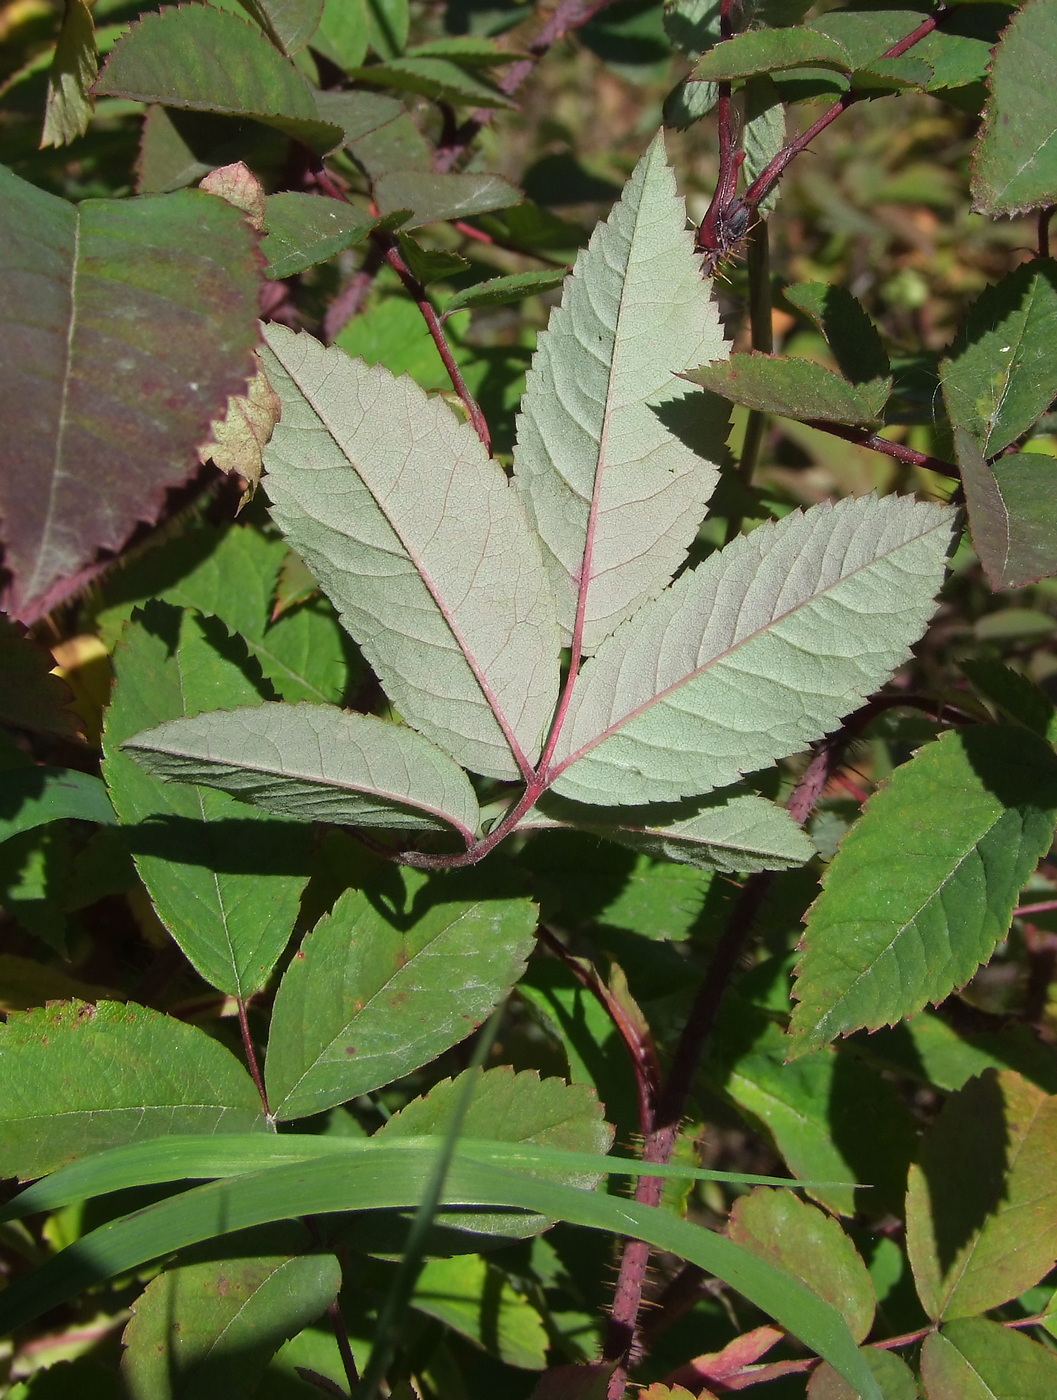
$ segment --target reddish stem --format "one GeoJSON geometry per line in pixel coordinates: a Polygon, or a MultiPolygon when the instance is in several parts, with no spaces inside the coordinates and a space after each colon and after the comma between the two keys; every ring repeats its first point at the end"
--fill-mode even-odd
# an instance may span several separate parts
{"type": "Polygon", "coordinates": [[[257,1088],[266,1117],[270,1117],[270,1110],[266,1090],[249,1027],[246,1000],[239,996],[236,1001],[241,1036],[248,1066],[251,1076],[257,1088]]]}
{"type": "Polygon", "coordinates": [[[866,428],[822,420],[804,419],[805,425],[889,456],[902,462],[929,470],[955,480],[960,480],[960,474],[956,466],[946,461],[889,440],[866,428]]]}
{"type": "Polygon", "coordinates": [[[409,268],[401,255],[397,241],[390,233],[375,231],[370,236],[388,264],[397,274],[420,311],[452,382],[454,388],[467,410],[471,422],[487,453],[492,453],[490,432],[483,413],[470,392],[445,336],[440,320],[422,285],[409,268]]]}

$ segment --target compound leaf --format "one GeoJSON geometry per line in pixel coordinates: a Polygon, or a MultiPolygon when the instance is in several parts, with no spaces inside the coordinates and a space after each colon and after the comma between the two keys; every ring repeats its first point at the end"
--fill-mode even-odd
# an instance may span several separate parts
{"type": "Polygon", "coordinates": [[[717,481],[727,430],[726,416],[718,402],[687,392],[674,373],[726,352],[710,282],[704,280],[660,136],[637,167],[618,204],[579,257],[534,358],[518,420],[515,479],[544,544],[544,555],[558,599],[558,620],[567,639],[575,634],[588,654],[627,617],[666,586],[695,535],[717,481]]]}
{"type": "Polygon", "coordinates": [[[310,832],[305,827],[274,819],[223,794],[159,781],[121,750],[123,743],[141,730],[219,703],[233,706],[260,704],[259,692],[231,655],[223,655],[212,642],[228,640],[193,614],[155,603],[128,630],[114,657],[116,683],[106,721],[104,775],[139,872],[163,923],[202,976],[226,993],[247,997],[263,985],[290,935],[305,881],[310,832]]]}
{"type": "Polygon", "coordinates": [[[182,482],[192,470],[194,450],[231,395],[241,393],[253,370],[252,350],[257,338],[257,275],[254,235],[238,211],[222,199],[197,191],[120,201],[85,199],[76,206],[34,187],[0,167],[0,299],[4,306],[5,333],[0,349],[0,427],[7,457],[0,481],[0,514],[6,521],[7,563],[14,575],[8,609],[31,620],[71,591],[70,579],[93,560],[98,549],[118,549],[139,520],[152,520],[162,506],[166,489],[182,482]]]}
{"type": "Polygon", "coordinates": [[[791,1023],[794,1053],[810,1050],[839,1035],[898,1021],[963,985],[1005,935],[1021,888],[1052,841],[1057,808],[1057,761],[1048,745],[1023,727],[989,725],[948,732],[897,769],[867,803],[863,816],[847,833],[823,880],[823,891],[808,915],[794,992],[798,1000],[791,1023]]]}
{"type": "Polygon", "coordinates": [[[1017,8],[993,55],[989,75],[990,95],[973,163],[972,186],[975,208],[992,215],[1008,215],[1057,202],[1057,130],[1053,118],[1053,94],[1057,84],[1057,7],[1052,0],[1034,0],[1017,8]]]}
{"type": "Polygon", "coordinates": [[[298,69],[254,26],[233,13],[197,4],[163,8],[134,22],[114,46],[94,88],[95,94],[122,97],[184,110],[213,112],[253,120],[277,129],[320,152],[330,151],[344,140],[342,127],[321,120],[310,88],[298,69]]]}
{"type": "Polygon", "coordinates": [[[533,945],[537,911],[526,899],[512,895],[493,877],[449,877],[425,886],[423,877],[405,871],[402,908],[386,910],[386,888],[346,891],[334,908],[307,937],[287,970],[275,999],[265,1074],[272,1114],[282,1120],[312,1115],[400,1078],[462,1040],[477,1027],[520,976],[533,945]]]}
{"type": "Polygon", "coordinates": [[[309,564],[404,719],[473,770],[497,777],[525,776],[538,756],[557,694],[559,647],[547,577],[524,511],[498,463],[488,458],[472,428],[413,383],[278,325],[267,329],[269,377],[283,401],[283,416],[266,451],[266,486],[277,525],[309,564]]]}
{"type": "Polygon", "coordinates": [[[1012,1071],[999,1074],[990,1069],[950,1097],[925,1140],[917,1164],[911,1165],[907,1199],[907,1245],[919,1296],[929,1316],[935,1320],[969,1317],[991,1310],[1029,1290],[1049,1272],[1057,1255],[1057,1100],[1012,1071]]]}
{"type": "Polygon", "coordinates": [[[324,821],[399,829],[455,830],[469,842],[478,829],[479,815],[476,798],[463,770],[425,738],[410,729],[371,716],[352,713],[330,706],[306,702],[297,705],[271,704],[201,714],[168,722],[130,737],[122,745],[149,774],[219,789],[266,811],[304,821],[324,821]]]}
{"type": "Polygon", "coordinates": [[[266,1127],[253,1080],[224,1046],[201,1030],[141,1006],[102,1002],[91,1004],[59,1003],[25,1013],[12,1013],[0,1031],[0,1171],[4,1176],[39,1177],[78,1157],[127,1143],[180,1133],[252,1132],[266,1127]]]}
{"type": "Polygon", "coordinates": [[[554,754],[554,791],[584,803],[618,804],[670,801],[725,786],[822,736],[902,663],[932,613],[950,539],[952,511],[906,498],[869,496],[819,505],[756,528],[683,575],[659,598],[644,606],[608,640],[580,674],[554,754]]]}

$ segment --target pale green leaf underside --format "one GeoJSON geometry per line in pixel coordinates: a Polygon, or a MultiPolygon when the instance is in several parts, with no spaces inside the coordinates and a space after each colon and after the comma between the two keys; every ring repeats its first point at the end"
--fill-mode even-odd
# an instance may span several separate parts
{"type": "Polygon", "coordinates": [[[445,754],[416,732],[379,719],[305,701],[296,705],[266,704],[257,707],[212,712],[168,722],[134,736],[122,746],[148,771],[157,776],[219,789],[272,813],[302,820],[404,829],[456,830],[468,839],[476,832],[479,819],[478,803],[464,772],[445,754]]]}
{"type": "Polygon", "coordinates": [[[499,464],[489,459],[472,429],[415,384],[277,325],[265,328],[267,373],[283,402],[283,416],[265,453],[266,485],[276,523],[310,566],[404,719],[469,768],[496,778],[526,775],[537,758],[557,694],[559,646],[547,576],[524,513],[499,464]]]}
{"type": "Polygon", "coordinates": [[[619,804],[669,801],[718,788],[799,750],[826,733],[904,661],[932,613],[951,536],[953,511],[899,497],[870,496],[817,506],[756,528],[684,575],[619,629],[581,673],[554,756],[555,792],[587,803],[619,804]]]}
{"type": "Polygon", "coordinates": [[[718,794],[687,816],[678,815],[680,809],[644,808],[639,813],[624,807],[607,814],[594,807],[582,807],[544,800],[541,808],[533,809],[519,824],[519,830],[542,830],[574,826],[657,858],[724,872],[749,872],[792,868],[804,864],[815,852],[814,845],[786,810],[765,799],[741,792],[735,795],[718,794]]]}
{"type": "Polygon", "coordinates": [[[703,276],[659,136],[638,166],[608,221],[598,227],[566,283],[562,304],[540,338],[519,416],[515,477],[539,532],[558,601],[559,621],[567,638],[573,633],[579,604],[583,606],[583,648],[589,654],[623,619],[666,586],[695,535],[717,480],[727,431],[726,410],[676,378],[677,372],[728,354],[710,284],[703,276]],[[677,416],[682,438],[670,430],[677,416]]]}
{"type": "Polygon", "coordinates": [[[1057,764],[1048,745],[1025,728],[994,725],[948,733],[919,752],[872,797],[860,822],[849,832],[827,874],[823,892],[809,914],[795,991],[798,1000],[791,1026],[797,1053],[812,1049],[842,1034],[898,1021],[963,985],[1006,933],[1018,892],[1051,842],[1057,809],[1057,764]]]}

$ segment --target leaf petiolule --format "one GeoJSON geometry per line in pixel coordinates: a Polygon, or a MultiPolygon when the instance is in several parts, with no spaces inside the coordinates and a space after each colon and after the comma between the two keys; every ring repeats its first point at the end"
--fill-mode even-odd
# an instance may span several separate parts
{"type": "Polygon", "coordinates": [[[211,112],[251,119],[275,128],[323,153],[332,150],[342,141],[342,127],[321,120],[310,87],[293,63],[281,54],[257,27],[234,13],[197,5],[168,6],[139,18],[116,43],[96,83],[95,95],[119,96],[185,110],[211,112]]]}
{"type": "Polygon", "coordinates": [[[5,332],[0,348],[0,432],[6,449],[0,499],[12,583],[8,609],[29,621],[67,595],[99,549],[119,549],[138,521],[155,519],[168,489],[184,481],[192,469],[194,450],[230,395],[241,393],[250,375],[257,336],[257,259],[254,235],[236,208],[198,190],[126,201],[86,199],[76,206],[36,188],[0,167],[0,298],[4,305],[5,332]]]}
{"type": "Polygon", "coordinates": [[[644,606],[608,640],[580,674],[553,757],[554,791],[585,803],[622,804],[668,801],[707,792],[801,749],[830,730],[905,659],[933,611],[950,542],[953,511],[904,497],[866,497],[819,505],[757,528],[681,576],[661,597],[644,606]]]}
{"type": "Polygon", "coordinates": [[[725,456],[726,413],[719,401],[691,392],[676,373],[727,353],[710,282],[704,280],[660,136],[640,162],[607,222],[597,228],[566,282],[562,303],[539,338],[518,421],[514,476],[543,543],[563,634],[588,655],[624,619],[667,585],[699,528],[725,456]]]}
{"type": "Polygon", "coordinates": [[[552,595],[537,545],[520,502],[498,463],[489,458],[473,430],[439,400],[429,399],[413,381],[351,359],[342,351],[275,325],[266,330],[268,373],[283,402],[283,414],[265,454],[267,491],[276,523],[312,569],[404,719],[472,770],[496,777],[528,776],[539,754],[557,695],[559,647],[552,595]]]}
{"type": "Polygon", "coordinates": [[[416,732],[368,715],[359,715],[330,706],[305,702],[296,705],[274,704],[207,713],[171,721],[125,739],[122,747],[153,775],[219,789],[274,814],[306,821],[326,821],[397,829],[456,830],[467,842],[473,838],[479,822],[478,803],[464,772],[438,748],[416,732]]]}
{"type": "Polygon", "coordinates": [[[847,834],[823,881],[823,891],[808,915],[794,992],[798,1000],[791,1023],[793,1053],[797,1055],[859,1028],[873,1029],[908,1016],[965,984],[1006,933],[1020,889],[1051,844],[1057,812],[1057,760],[1047,743],[1023,727],[982,725],[948,733],[922,749],[871,797],[860,820],[847,834]]]}

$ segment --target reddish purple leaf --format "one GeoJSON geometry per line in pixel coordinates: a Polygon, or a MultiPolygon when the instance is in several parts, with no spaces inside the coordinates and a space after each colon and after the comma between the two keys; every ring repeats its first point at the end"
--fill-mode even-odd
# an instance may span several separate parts
{"type": "Polygon", "coordinates": [[[101,551],[119,549],[138,522],[156,519],[167,489],[183,482],[197,467],[195,450],[231,395],[241,393],[253,371],[260,258],[253,233],[237,208],[199,190],[122,201],[92,200],[73,206],[0,169],[0,434],[6,457],[0,492],[9,581],[7,609],[28,622],[54,606],[76,586],[75,578],[101,551]]]}

